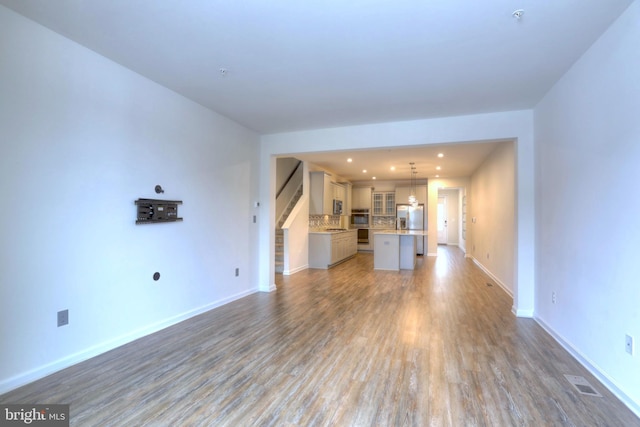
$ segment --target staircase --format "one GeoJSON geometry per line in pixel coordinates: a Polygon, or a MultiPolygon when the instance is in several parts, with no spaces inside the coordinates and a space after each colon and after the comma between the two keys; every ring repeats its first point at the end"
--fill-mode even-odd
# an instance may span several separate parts
{"type": "Polygon", "coordinates": [[[282,228],[288,217],[303,193],[303,187],[300,185],[294,196],[282,215],[280,220],[277,225],[275,231],[275,273],[283,273],[284,269],[284,232],[282,228]]]}

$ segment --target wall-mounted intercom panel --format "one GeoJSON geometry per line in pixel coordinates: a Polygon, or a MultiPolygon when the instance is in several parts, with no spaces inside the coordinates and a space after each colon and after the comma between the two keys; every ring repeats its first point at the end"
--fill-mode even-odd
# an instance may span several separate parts
{"type": "Polygon", "coordinates": [[[150,199],[139,199],[135,201],[137,208],[137,217],[136,224],[152,223],[169,222],[182,221],[183,218],[178,217],[178,205],[182,204],[182,201],[150,199]]]}

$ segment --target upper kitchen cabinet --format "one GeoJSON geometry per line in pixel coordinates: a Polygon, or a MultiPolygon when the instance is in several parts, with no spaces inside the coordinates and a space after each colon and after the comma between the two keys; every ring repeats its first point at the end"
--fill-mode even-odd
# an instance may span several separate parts
{"type": "Polygon", "coordinates": [[[372,216],[396,216],[396,211],[395,192],[372,192],[372,216]]]}
{"type": "Polygon", "coordinates": [[[344,185],[342,184],[332,182],[331,185],[332,185],[333,199],[342,201],[344,203],[346,200],[346,189],[344,185]]]}
{"type": "Polygon", "coordinates": [[[313,215],[333,215],[334,184],[329,174],[322,171],[310,172],[310,202],[309,213],[313,215]]]}
{"type": "Polygon", "coordinates": [[[343,203],[343,215],[350,215],[351,210],[353,205],[352,204],[352,184],[348,182],[343,182],[339,183],[344,187],[344,198],[342,199],[343,203]]]}
{"type": "Polygon", "coordinates": [[[346,190],[343,185],[335,183],[332,176],[325,172],[320,171],[318,172],[309,172],[309,185],[310,189],[309,212],[310,215],[333,215],[333,200],[339,200],[344,203],[346,199],[346,190]]]}
{"type": "Polygon", "coordinates": [[[352,202],[351,209],[371,209],[372,193],[371,187],[354,187],[352,190],[352,202]]]}

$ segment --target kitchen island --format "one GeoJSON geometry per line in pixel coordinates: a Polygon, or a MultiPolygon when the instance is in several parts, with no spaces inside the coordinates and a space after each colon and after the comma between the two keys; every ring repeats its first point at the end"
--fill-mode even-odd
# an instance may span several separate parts
{"type": "Polygon", "coordinates": [[[357,252],[357,229],[328,228],[323,230],[314,230],[309,232],[309,268],[328,269],[355,256],[357,252]]]}
{"type": "Polygon", "coordinates": [[[397,271],[401,269],[414,270],[416,263],[416,251],[417,247],[416,236],[427,236],[427,232],[422,230],[383,230],[374,232],[374,270],[392,270],[397,271]]]}

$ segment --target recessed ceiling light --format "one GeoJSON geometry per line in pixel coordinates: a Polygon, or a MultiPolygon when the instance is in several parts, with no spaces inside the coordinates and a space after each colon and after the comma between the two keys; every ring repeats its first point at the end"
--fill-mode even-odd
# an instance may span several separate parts
{"type": "Polygon", "coordinates": [[[347,161],[347,162],[351,163],[353,161],[352,158],[348,158],[347,161]]]}
{"type": "Polygon", "coordinates": [[[373,180],[377,180],[376,179],[375,175],[374,177],[372,177],[373,180]]]}
{"type": "Polygon", "coordinates": [[[444,156],[444,154],[442,153],[438,153],[437,157],[439,158],[443,158],[444,156]]]}
{"type": "Polygon", "coordinates": [[[391,171],[395,171],[396,170],[395,166],[391,166],[390,169],[391,171]]]}
{"type": "Polygon", "coordinates": [[[364,169],[363,168],[362,173],[367,173],[367,171],[368,170],[364,169]]]}
{"type": "Polygon", "coordinates": [[[437,174],[437,175],[434,176],[437,178],[441,177],[437,174]]]}
{"type": "Polygon", "coordinates": [[[224,67],[220,67],[219,70],[219,72],[221,77],[226,77],[228,73],[228,69],[224,67]]]}
{"type": "Polygon", "coordinates": [[[442,167],[438,166],[437,165],[436,170],[441,170],[441,168],[442,167]]]}
{"type": "Polygon", "coordinates": [[[519,10],[515,10],[512,14],[513,18],[520,20],[524,14],[524,9],[517,9],[519,10]]]}

